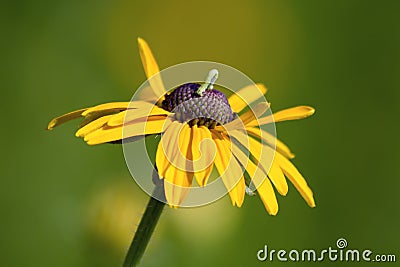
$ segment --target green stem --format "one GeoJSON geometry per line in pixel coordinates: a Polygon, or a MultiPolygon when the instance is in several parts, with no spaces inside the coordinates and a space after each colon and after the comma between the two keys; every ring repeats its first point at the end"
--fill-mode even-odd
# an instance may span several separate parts
{"type": "MultiPolygon", "coordinates": [[[[132,267],[137,266],[141,259],[149,242],[152,235],[163,210],[165,203],[161,202],[154,197],[150,197],[150,199],[148,203],[144,214],[141,220],[137,230],[130,246],[123,264],[123,267],[132,267]]],[[[161,190],[156,187],[155,191],[153,195],[157,195],[157,190],[161,190]]]]}

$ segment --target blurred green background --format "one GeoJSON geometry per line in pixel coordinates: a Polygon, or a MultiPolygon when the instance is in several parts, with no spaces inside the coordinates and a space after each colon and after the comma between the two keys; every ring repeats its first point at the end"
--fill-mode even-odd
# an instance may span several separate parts
{"type": "MultiPolygon", "coordinates": [[[[266,244],[272,249],[323,249],[334,245],[339,237],[347,238],[349,248],[370,249],[376,253],[399,254],[400,240],[398,203],[400,186],[398,125],[399,121],[400,33],[400,1],[207,1],[186,2],[182,1],[1,1],[2,102],[1,161],[2,176],[0,190],[0,266],[119,266],[148,198],[132,180],[125,165],[121,147],[116,145],[87,146],[73,135],[78,123],[72,122],[51,132],[44,131],[49,119],[65,112],[99,103],[130,99],[135,89],[145,80],[135,39],[140,35],[150,43],[161,68],[185,61],[208,60],[228,64],[244,72],[255,81],[265,83],[269,89],[267,96],[274,111],[299,104],[313,105],[318,111],[308,120],[278,124],[278,136],[290,146],[297,156],[294,160],[314,191],[317,207],[311,210],[292,185],[286,198],[279,197],[280,211],[276,217],[268,216],[258,197],[247,197],[241,209],[233,208],[227,198],[204,208],[172,210],[167,208],[162,217],[141,266],[285,266],[290,263],[259,262],[255,254],[266,244]]],[[[352,266],[372,265],[368,263],[348,263],[352,266]]]]}

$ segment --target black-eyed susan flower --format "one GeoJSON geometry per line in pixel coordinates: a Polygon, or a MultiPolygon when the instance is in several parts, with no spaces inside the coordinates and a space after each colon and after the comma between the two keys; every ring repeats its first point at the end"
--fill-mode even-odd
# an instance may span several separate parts
{"type": "Polygon", "coordinates": [[[269,103],[261,102],[254,108],[238,116],[246,107],[267,91],[262,84],[245,87],[228,98],[221,92],[212,88],[213,78],[218,75],[214,70],[209,73],[210,82],[203,85],[196,83],[184,84],[167,93],[158,72],[159,68],[149,47],[145,41],[139,38],[140,53],[146,75],[150,79],[151,93],[159,99],[155,102],[147,100],[128,102],[113,102],[77,110],[53,119],[48,126],[49,130],[67,121],[82,117],[84,118],[76,135],[83,138],[90,145],[117,142],[125,138],[132,138],[146,135],[163,133],[162,140],[159,144],[156,156],[156,164],[161,179],[164,179],[165,200],[172,206],[178,206],[183,202],[194,179],[200,187],[206,185],[214,165],[228,189],[233,205],[240,207],[244,200],[246,185],[242,170],[244,166],[247,173],[254,181],[258,182],[257,191],[269,214],[274,215],[278,212],[278,205],[273,187],[283,196],[288,193],[288,185],[285,176],[292,182],[310,207],[315,206],[312,192],[302,175],[290,161],[294,156],[288,147],[269,133],[261,129],[260,125],[305,118],[313,114],[315,109],[307,106],[300,106],[283,110],[267,116],[262,116],[269,107],[269,103]],[[216,147],[215,159],[203,155],[201,163],[195,160],[200,158],[200,144],[205,139],[212,140],[216,147]],[[276,145],[275,156],[271,166],[264,166],[259,156],[264,152],[274,149],[276,145]],[[183,155],[194,164],[190,167],[179,168],[178,160],[184,160],[183,155]],[[239,143],[250,151],[251,161],[237,144],[239,143]]]}
{"type": "Polygon", "coordinates": [[[83,118],[76,135],[84,139],[87,144],[92,145],[107,143],[119,143],[126,140],[131,141],[147,135],[161,134],[161,139],[158,145],[155,162],[159,177],[162,182],[166,201],[170,206],[177,207],[183,203],[189,192],[192,185],[196,183],[200,187],[206,186],[213,169],[217,170],[228,192],[233,205],[241,208],[246,193],[251,194],[256,191],[269,214],[274,215],[279,211],[274,189],[284,197],[288,191],[287,177],[311,208],[315,206],[312,192],[302,175],[290,161],[295,156],[286,145],[269,132],[264,130],[262,126],[278,122],[306,118],[314,113],[314,108],[306,106],[299,106],[283,110],[273,114],[265,112],[271,107],[266,101],[259,102],[250,109],[247,108],[266,93],[267,89],[261,84],[250,85],[228,96],[213,87],[218,74],[218,70],[211,70],[205,83],[186,83],[167,91],[159,74],[160,70],[148,45],[144,40],[138,38],[140,54],[150,87],[139,100],[128,102],[113,102],[77,110],[53,119],[48,125],[49,130],[72,119],[83,118]]]}

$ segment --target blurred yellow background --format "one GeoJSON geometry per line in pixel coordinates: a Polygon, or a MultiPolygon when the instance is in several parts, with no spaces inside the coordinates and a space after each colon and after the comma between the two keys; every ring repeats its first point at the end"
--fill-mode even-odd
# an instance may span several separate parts
{"type": "MultiPolygon", "coordinates": [[[[140,266],[285,266],[289,263],[258,262],[256,254],[265,244],[274,249],[323,249],[334,245],[339,237],[347,238],[349,247],[396,254],[400,245],[400,216],[398,210],[400,181],[398,125],[399,121],[400,25],[398,1],[260,1],[107,1],[26,1],[3,1],[0,16],[2,32],[2,98],[1,165],[0,208],[1,266],[108,266],[120,266],[148,197],[137,187],[126,168],[121,147],[117,145],[87,146],[73,135],[78,124],[70,123],[50,133],[44,130],[50,118],[75,109],[109,101],[128,100],[145,78],[140,61],[136,41],[139,36],[149,41],[161,68],[186,61],[201,60],[217,61],[239,69],[255,81],[265,83],[269,90],[267,97],[274,111],[299,104],[313,105],[318,112],[307,120],[277,125],[277,135],[290,146],[297,156],[294,160],[314,191],[317,207],[310,210],[292,185],[286,198],[278,197],[280,211],[276,217],[268,216],[258,197],[247,197],[241,209],[233,208],[227,198],[209,206],[195,209],[165,210],[140,266]]],[[[362,266],[367,263],[353,263],[352,266],[362,266]]]]}

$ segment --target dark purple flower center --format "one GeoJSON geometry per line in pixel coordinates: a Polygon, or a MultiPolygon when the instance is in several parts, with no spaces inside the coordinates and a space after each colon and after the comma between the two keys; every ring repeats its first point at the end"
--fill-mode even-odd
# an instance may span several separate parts
{"type": "Polygon", "coordinates": [[[188,83],[180,86],[165,96],[165,99],[162,103],[162,107],[166,110],[175,113],[175,118],[182,122],[187,122],[192,126],[196,124],[200,126],[203,125],[209,128],[213,128],[217,125],[221,124],[225,124],[233,120],[237,116],[233,112],[225,95],[220,91],[213,89],[204,91],[200,96],[197,91],[201,85],[196,83],[188,83]]]}

